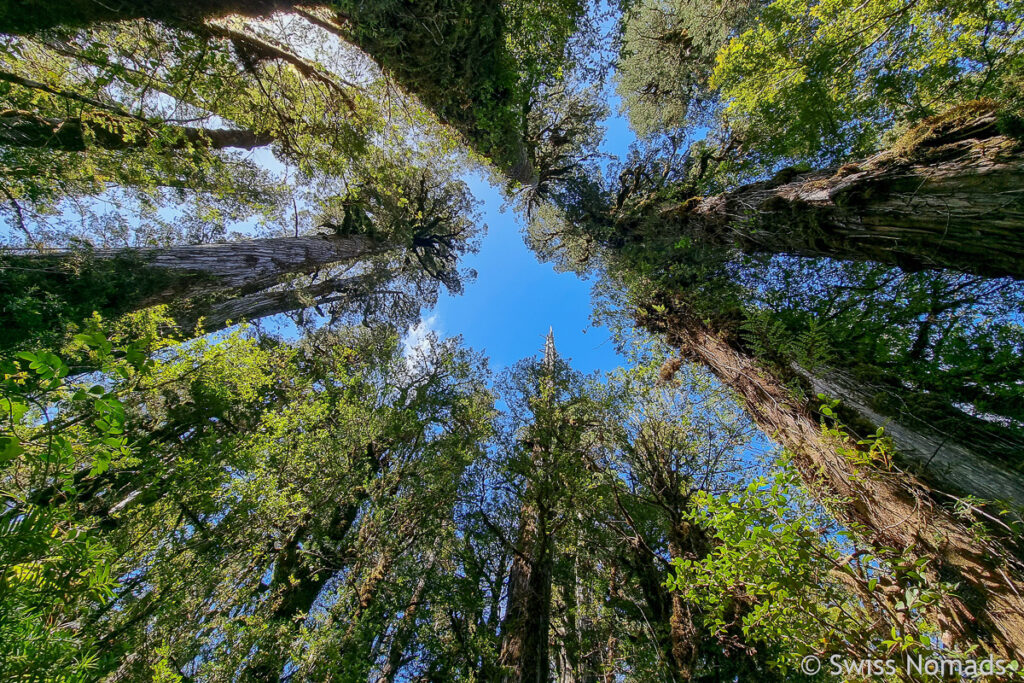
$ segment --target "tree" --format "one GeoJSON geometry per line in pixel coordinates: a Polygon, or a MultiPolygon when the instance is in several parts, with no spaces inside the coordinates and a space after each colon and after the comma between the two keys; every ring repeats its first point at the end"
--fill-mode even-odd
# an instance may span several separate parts
{"type": "Polygon", "coordinates": [[[764,3],[754,23],[738,30],[718,54],[710,83],[719,92],[724,106],[723,117],[754,153],[769,159],[835,159],[862,156],[885,146],[885,134],[978,98],[991,98],[1017,108],[1021,62],[1020,21],[1022,9],[1019,3],[982,2],[958,5],[941,2],[911,2],[875,0],[856,6],[828,0],[784,1],[764,3]]]}
{"type": "Polygon", "coordinates": [[[701,0],[643,0],[624,13],[617,85],[632,126],[643,136],[692,131],[704,125],[713,129],[717,137],[730,139],[741,157],[730,162],[761,171],[800,160],[821,167],[868,155],[886,146],[888,134],[893,128],[901,131],[923,119],[978,98],[994,98],[1016,108],[1020,62],[1020,7],[1015,3],[982,2],[954,6],[947,3],[874,0],[854,6],[829,0],[815,0],[724,3],[701,0]]]}
{"type": "Polygon", "coordinates": [[[880,647],[887,648],[890,663],[882,662],[888,671],[866,672],[904,681],[914,657],[944,656],[955,659],[965,655],[946,642],[941,645],[934,625],[926,617],[946,587],[923,579],[925,562],[880,561],[846,532],[836,529],[821,509],[806,503],[799,490],[799,476],[785,465],[771,477],[754,479],[750,484],[715,497],[700,491],[687,518],[711,536],[713,549],[700,559],[683,558],[675,561],[675,575],[668,583],[704,614],[709,630],[734,647],[742,643],[766,653],[771,668],[791,680],[804,657],[810,653],[829,663],[840,650],[849,662],[872,660],[880,647]]]}
{"type": "Polygon", "coordinates": [[[231,14],[238,14],[250,17],[265,17],[276,11],[292,9],[297,3],[280,0],[261,0],[257,2],[240,2],[236,0],[206,0],[186,6],[169,6],[147,0],[127,1],[101,6],[85,1],[71,3],[58,11],[50,5],[34,0],[14,0],[4,8],[4,13],[0,17],[0,30],[9,33],[29,33],[61,27],[81,28],[97,23],[143,18],[171,23],[199,21],[231,14]]]}
{"type": "Polygon", "coordinates": [[[313,650],[303,657],[293,644],[310,636],[299,625],[319,597],[345,623],[374,631],[381,607],[407,602],[413,589],[389,580],[391,572],[418,555],[443,523],[464,469],[486,436],[493,398],[482,386],[479,361],[449,341],[422,348],[415,360],[405,358],[394,335],[378,332],[324,333],[295,346],[233,335],[214,343],[199,342],[167,350],[156,363],[137,345],[123,352],[95,332],[83,336],[113,374],[109,391],[88,391],[61,380],[69,370],[53,354],[34,354],[5,386],[4,400],[14,409],[4,420],[4,477],[10,493],[4,515],[4,551],[22,572],[6,573],[2,615],[5,631],[31,634],[34,622],[76,613],[77,624],[34,631],[41,648],[3,661],[8,675],[49,661],[55,672],[87,670],[90,676],[143,674],[162,657],[181,674],[230,677],[242,666],[255,677],[278,678],[289,660],[310,678],[369,666],[362,634],[327,628],[316,631],[313,650]],[[61,458],[43,462],[37,433],[54,437],[61,458]],[[351,577],[334,591],[324,589],[340,572],[351,577]],[[327,659],[314,653],[333,647],[342,649],[327,659]],[[53,519],[66,533],[38,526],[53,519]],[[83,570],[81,581],[56,580],[83,570]],[[62,418],[44,417],[59,405],[62,418]],[[20,410],[34,400],[40,409],[20,410]],[[83,657],[66,656],[72,647],[83,657]]]}
{"type": "Polygon", "coordinates": [[[663,574],[675,562],[701,562],[713,551],[715,529],[693,523],[692,509],[701,495],[732,490],[736,469],[743,469],[741,451],[750,445],[750,425],[743,420],[723,395],[712,388],[706,378],[694,373],[676,383],[666,368],[676,369],[674,362],[658,363],[654,358],[627,371],[621,369],[609,377],[609,390],[615,394],[616,411],[609,424],[612,443],[604,475],[614,505],[606,523],[616,534],[612,552],[627,577],[636,577],[649,622],[655,626],[666,681],[715,680],[735,676],[773,677],[766,664],[775,650],[770,644],[759,649],[751,646],[737,627],[719,633],[682,591],[667,591],[663,574]]]}
{"type": "Polygon", "coordinates": [[[964,601],[950,597],[943,602],[943,628],[959,639],[978,639],[997,652],[1010,653],[1019,648],[1022,637],[1020,615],[1024,609],[1019,600],[1020,570],[1014,557],[997,538],[983,539],[970,525],[952,513],[932,490],[908,473],[894,469],[888,459],[873,447],[863,456],[864,445],[857,445],[843,428],[822,426],[811,405],[814,400],[794,401],[791,390],[775,376],[763,371],[755,358],[743,349],[734,336],[694,318],[686,309],[667,301],[641,315],[641,323],[668,335],[669,342],[678,345],[686,355],[709,368],[741,397],[752,417],[765,432],[776,436],[789,452],[808,487],[826,498],[847,501],[833,511],[844,526],[859,531],[878,548],[911,549],[913,559],[931,560],[938,575],[963,583],[964,601]]]}
{"type": "Polygon", "coordinates": [[[549,679],[550,663],[549,638],[551,623],[553,571],[557,555],[556,540],[571,514],[565,494],[573,488],[575,474],[585,463],[585,454],[589,446],[588,430],[596,407],[587,393],[579,375],[571,371],[555,350],[553,333],[549,331],[542,360],[520,364],[509,376],[510,394],[504,400],[518,404],[512,410],[510,466],[523,479],[516,533],[512,547],[513,555],[508,581],[508,597],[501,629],[502,640],[499,658],[502,680],[510,682],[543,681],[549,679]]]}
{"type": "MultiPolygon", "coordinates": [[[[665,239],[684,239],[752,254],[765,253],[866,260],[899,266],[906,271],[943,268],[991,277],[1024,278],[1022,247],[1013,226],[1021,221],[1021,210],[1009,189],[1020,185],[1020,141],[999,134],[994,106],[978,102],[921,123],[890,149],[867,159],[824,170],[804,173],[794,170],[781,172],[772,180],[746,185],[713,197],[670,200],[645,209],[657,216],[665,239]]],[[[640,239],[628,224],[621,229],[624,239],[640,239]]]]}
{"type": "Polygon", "coordinates": [[[458,260],[472,245],[475,232],[473,206],[465,185],[433,169],[380,168],[373,183],[352,189],[347,197],[326,204],[322,225],[331,233],[189,246],[5,256],[3,274],[13,290],[23,292],[21,298],[9,303],[5,315],[8,322],[6,344],[32,344],[41,333],[52,342],[60,340],[61,330],[52,325],[53,317],[75,326],[97,310],[107,317],[162,303],[175,303],[175,313],[184,327],[210,315],[210,330],[221,328],[228,320],[254,319],[264,315],[338,301],[349,305],[373,295],[403,271],[410,280],[429,283],[418,291],[420,305],[428,302],[441,283],[454,292],[461,288],[458,260]],[[370,264],[381,257],[399,265],[365,272],[357,283],[328,275],[316,283],[316,275],[340,264],[370,264]],[[275,289],[300,275],[314,275],[313,281],[297,292],[275,289]],[[51,323],[43,323],[42,316],[51,316],[51,323]]]}

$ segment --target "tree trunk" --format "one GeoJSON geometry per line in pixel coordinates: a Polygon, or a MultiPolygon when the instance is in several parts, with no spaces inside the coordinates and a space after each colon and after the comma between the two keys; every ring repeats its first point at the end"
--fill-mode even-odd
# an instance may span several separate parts
{"type": "MultiPolygon", "coordinates": [[[[678,591],[671,591],[670,637],[672,661],[679,680],[691,680],[700,650],[700,639],[699,626],[692,607],[678,591]]],[[[683,558],[698,561],[707,555],[709,548],[707,538],[700,528],[682,520],[674,520],[668,535],[669,539],[669,552],[673,559],[683,558]]]]}
{"type": "MultiPolygon", "coordinates": [[[[116,250],[72,251],[3,257],[0,261],[0,280],[5,286],[40,300],[39,307],[54,324],[78,323],[96,311],[109,318],[153,305],[191,299],[191,307],[181,311],[186,319],[209,315],[215,327],[233,316],[256,317],[257,313],[269,314],[298,303],[301,298],[278,292],[252,296],[282,282],[287,276],[309,274],[338,263],[350,262],[388,251],[392,246],[361,235],[335,236],[313,236],[262,239],[200,245],[116,250]],[[225,301],[226,295],[242,297],[246,300],[235,304],[225,301]]],[[[18,308],[0,307],[0,348],[14,348],[38,335],[41,322],[37,317],[25,317],[18,308]]],[[[311,286],[311,294],[325,294],[323,284],[311,286]]]]}
{"type": "MultiPolygon", "coordinates": [[[[237,290],[243,294],[260,291],[276,284],[286,275],[310,274],[330,265],[351,261],[385,251],[387,246],[361,235],[329,236],[313,236],[273,238],[223,243],[132,250],[131,255],[142,260],[146,268],[193,276],[192,283],[183,290],[176,287],[154,294],[147,303],[161,303],[186,296],[194,296],[222,290],[237,290]]],[[[104,258],[124,255],[123,251],[95,251],[92,256],[104,258]]]]}
{"type": "Polygon", "coordinates": [[[975,496],[987,500],[1006,501],[1024,509],[1024,481],[1021,474],[1000,466],[965,444],[939,434],[917,428],[906,422],[883,414],[870,406],[873,391],[846,374],[831,370],[822,376],[815,375],[794,364],[793,370],[809,384],[814,395],[821,393],[832,399],[841,399],[841,407],[850,409],[873,425],[882,426],[897,449],[903,464],[942,491],[975,496]]]}
{"type": "Polygon", "coordinates": [[[234,297],[208,305],[201,302],[191,307],[187,313],[174,316],[181,329],[189,331],[202,320],[203,331],[207,333],[222,330],[232,323],[244,320],[249,321],[315,306],[322,306],[353,301],[372,292],[379,279],[371,273],[343,278],[329,278],[299,289],[289,288],[266,290],[239,297],[234,297]]]}
{"type": "MultiPolygon", "coordinates": [[[[270,614],[273,621],[291,623],[297,615],[309,612],[324,586],[335,573],[321,566],[320,562],[301,552],[299,542],[308,542],[308,528],[304,523],[296,532],[288,544],[279,554],[276,560],[270,588],[278,592],[277,603],[270,614]]],[[[287,642],[278,642],[272,647],[259,649],[246,669],[248,679],[260,681],[278,681],[291,655],[287,642]]],[[[362,495],[354,501],[337,509],[329,533],[329,540],[340,546],[351,527],[358,513],[359,504],[366,495],[362,495]]]]}
{"type": "Polygon", "coordinates": [[[210,18],[232,14],[253,17],[268,16],[277,11],[286,11],[300,4],[304,6],[330,4],[313,0],[299,3],[289,0],[190,0],[186,2],[166,2],[159,0],[67,0],[58,4],[48,0],[8,0],[0,14],[0,33],[26,34],[60,27],[83,28],[95,23],[140,19],[181,23],[197,22],[210,18]]]}
{"type": "MultiPolygon", "coordinates": [[[[290,623],[299,614],[308,613],[325,585],[335,572],[325,567],[320,558],[301,552],[299,544],[309,544],[308,517],[297,529],[276,558],[269,588],[277,594],[273,597],[276,601],[270,616],[272,621],[290,623]]],[[[353,491],[351,500],[335,509],[324,537],[325,545],[340,548],[354,524],[361,505],[369,497],[364,487],[358,487],[353,491]]],[[[276,647],[259,649],[246,669],[246,674],[250,679],[262,681],[278,681],[291,655],[288,642],[278,642],[276,647]]],[[[379,461],[373,444],[367,444],[365,457],[375,475],[379,471],[379,461]]]]}
{"type": "Polygon", "coordinates": [[[788,254],[885,263],[909,270],[946,268],[984,276],[1024,279],[1024,159],[1021,142],[998,133],[995,113],[978,104],[969,118],[960,110],[922,123],[892,149],[858,163],[808,173],[782,172],[774,180],[746,185],[734,191],[709,198],[697,198],[660,210],[668,232],[708,244],[739,249],[748,253],[788,254]]]}
{"type": "Polygon", "coordinates": [[[998,655],[1012,657],[1024,650],[1024,584],[1012,556],[995,541],[983,541],[969,527],[932,498],[932,491],[918,479],[903,472],[861,468],[840,451],[855,445],[823,434],[819,420],[809,406],[800,404],[783,382],[759,365],[735,340],[688,314],[684,305],[665,299],[666,313],[648,309],[638,314],[638,322],[653,331],[665,333],[669,342],[683,351],[684,355],[706,366],[740,397],[748,413],[764,432],[786,447],[809,490],[824,501],[843,525],[862,534],[873,546],[903,551],[912,559],[930,559],[932,574],[960,584],[959,597],[945,596],[940,606],[943,622],[939,626],[964,641],[979,642],[998,655]]]}
{"type": "Polygon", "coordinates": [[[515,555],[509,577],[508,598],[505,617],[502,623],[502,644],[499,661],[503,668],[502,683],[548,683],[549,667],[548,637],[549,633],[552,572],[552,558],[549,535],[543,510],[534,504],[528,503],[523,506],[518,551],[515,555]]]}
{"type": "Polygon", "coordinates": [[[151,146],[159,130],[171,134],[166,146],[175,149],[183,148],[188,144],[216,149],[231,148],[251,149],[271,144],[273,140],[270,136],[258,134],[250,130],[208,129],[154,124],[154,129],[143,124],[142,130],[132,130],[130,135],[114,126],[115,130],[86,122],[77,116],[64,119],[47,118],[25,111],[7,111],[0,114],[0,146],[44,149],[69,152],[80,152],[92,147],[113,150],[137,149],[151,146]]]}
{"type": "Polygon", "coordinates": [[[393,683],[403,661],[403,657],[413,634],[419,606],[422,601],[426,586],[428,574],[432,569],[436,560],[436,553],[428,551],[420,577],[398,625],[394,636],[389,646],[387,659],[381,671],[376,683],[393,683]]]}

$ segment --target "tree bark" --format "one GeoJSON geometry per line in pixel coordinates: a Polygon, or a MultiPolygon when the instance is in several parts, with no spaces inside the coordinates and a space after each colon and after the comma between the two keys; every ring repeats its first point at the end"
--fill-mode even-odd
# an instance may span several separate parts
{"type": "Polygon", "coordinates": [[[885,263],[909,270],[946,268],[984,276],[1024,279],[1024,145],[1019,141],[999,134],[994,110],[967,118],[955,112],[923,123],[892,149],[860,162],[809,173],[780,173],[774,180],[746,185],[732,192],[708,198],[697,198],[659,210],[667,232],[707,244],[739,249],[747,253],[788,254],[885,263]]]}
{"type": "Polygon", "coordinates": [[[680,677],[680,667],[675,658],[672,628],[673,613],[677,607],[664,583],[669,571],[668,567],[659,567],[654,556],[647,552],[638,538],[621,551],[620,559],[625,570],[633,574],[640,588],[648,613],[642,615],[643,620],[652,626],[660,653],[666,678],[671,683],[679,683],[686,679],[680,677]]]}
{"type": "Polygon", "coordinates": [[[548,683],[549,667],[549,637],[552,570],[551,542],[543,509],[534,503],[525,503],[521,512],[521,526],[517,552],[514,557],[509,576],[508,598],[505,617],[502,623],[502,644],[499,661],[503,670],[501,680],[505,683],[548,683]]]}
{"type": "MultiPolygon", "coordinates": [[[[70,311],[82,311],[85,317],[94,310],[107,315],[118,315],[149,306],[202,297],[242,296],[243,302],[197,302],[194,316],[209,313],[218,324],[237,314],[273,313],[296,302],[286,294],[266,293],[261,296],[252,296],[280,283],[288,276],[310,274],[335,264],[355,261],[392,249],[391,245],[360,235],[320,235],[316,236],[273,238],[198,245],[114,250],[66,251],[5,257],[0,267],[19,279],[22,288],[59,301],[70,311]]],[[[341,281],[331,280],[309,288],[311,294],[326,294],[325,287],[341,285],[341,281]]]]}
{"type": "Polygon", "coordinates": [[[793,370],[809,384],[814,394],[822,393],[832,399],[841,399],[841,407],[849,408],[872,424],[885,427],[885,434],[893,441],[904,464],[941,490],[976,496],[986,500],[1006,501],[1024,509],[1024,482],[1020,473],[1002,467],[968,445],[936,433],[915,427],[906,422],[881,413],[870,406],[873,391],[846,374],[834,370],[820,375],[813,374],[794,364],[793,370]]]}
{"type": "Polygon", "coordinates": [[[959,519],[933,498],[932,491],[914,476],[898,471],[869,470],[857,465],[840,451],[855,446],[824,434],[817,415],[793,396],[785,383],[757,363],[732,337],[689,315],[684,305],[665,299],[665,313],[649,309],[638,313],[638,322],[653,331],[665,333],[669,342],[681,349],[684,355],[706,366],[739,396],[746,410],[762,430],[787,448],[808,489],[826,503],[842,524],[859,533],[875,547],[904,551],[912,559],[930,559],[932,574],[960,584],[959,597],[945,596],[940,606],[943,622],[939,627],[965,641],[980,642],[995,654],[1012,658],[1024,650],[1024,589],[1019,564],[996,540],[984,541],[971,531],[969,524],[959,519]]]}
{"type": "MultiPolygon", "coordinates": [[[[142,258],[146,268],[197,276],[183,293],[177,287],[155,295],[150,300],[158,304],[185,295],[197,295],[219,290],[237,290],[244,294],[260,291],[276,284],[286,275],[310,274],[332,264],[348,262],[385,251],[388,246],[361,235],[337,236],[338,235],[272,238],[223,243],[132,250],[132,255],[142,258]]],[[[94,256],[101,258],[123,255],[123,251],[103,251],[92,252],[94,256]]]]}
{"type": "MultiPolygon", "coordinates": [[[[46,118],[26,111],[7,111],[0,114],[0,146],[44,149],[69,152],[80,152],[92,147],[110,150],[120,150],[145,148],[153,143],[157,130],[147,127],[129,134],[122,130],[111,130],[107,127],[91,124],[78,117],[63,119],[46,118]]],[[[163,131],[170,133],[169,148],[180,149],[189,144],[217,149],[232,148],[251,149],[271,144],[273,138],[247,130],[213,129],[173,126],[160,126],[163,131]]]]}

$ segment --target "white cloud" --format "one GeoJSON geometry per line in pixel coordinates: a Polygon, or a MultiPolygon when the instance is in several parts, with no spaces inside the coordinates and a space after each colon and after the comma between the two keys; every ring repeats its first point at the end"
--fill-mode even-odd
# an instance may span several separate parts
{"type": "Polygon", "coordinates": [[[427,356],[434,342],[440,334],[439,318],[438,314],[434,313],[426,317],[422,317],[416,324],[409,327],[402,341],[403,345],[403,355],[411,372],[427,356]]]}

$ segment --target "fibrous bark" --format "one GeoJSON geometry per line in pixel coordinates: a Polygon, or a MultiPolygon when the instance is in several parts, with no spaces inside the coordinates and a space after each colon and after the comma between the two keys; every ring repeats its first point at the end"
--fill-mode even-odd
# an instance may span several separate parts
{"type": "Polygon", "coordinates": [[[532,501],[523,505],[520,515],[521,523],[518,545],[509,576],[508,600],[505,617],[502,623],[502,644],[499,661],[503,668],[502,679],[503,683],[547,683],[549,668],[548,636],[550,625],[550,609],[552,585],[552,555],[551,540],[543,510],[532,501]]]}
{"type": "Polygon", "coordinates": [[[324,235],[318,236],[261,239],[201,245],[113,250],[65,251],[26,255],[3,255],[0,259],[0,282],[17,294],[14,305],[0,307],[0,348],[16,348],[29,344],[58,342],[64,327],[79,324],[95,311],[106,317],[114,317],[155,305],[187,301],[189,305],[177,306],[171,312],[183,327],[192,327],[201,316],[209,316],[207,323],[212,330],[223,327],[228,319],[253,318],[302,307],[305,293],[322,303],[349,294],[357,296],[357,281],[331,279],[295,292],[271,289],[295,275],[310,275],[333,265],[365,259],[395,247],[362,235],[324,235]],[[336,285],[338,293],[326,291],[336,285]]]}
{"type": "Polygon", "coordinates": [[[226,291],[235,291],[243,295],[262,291],[280,282],[284,276],[313,273],[332,264],[348,262],[386,251],[390,246],[361,235],[321,235],[313,236],[273,238],[183,246],[93,250],[88,252],[66,251],[11,257],[5,267],[36,270],[44,280],[47,274],[57,275],[65,269],[76,270],[83,261],[101,264],[108,261],[121,267],[130,267],[138,274],[152,275],[156,284],[140,297],[129,291],[118,292],[121,299],[138,299],[136,307],[165,303],[179,299],[226,291]]]}
{"type": "MultiPolygon", "coordinates": [[[[671,661],[680,681],[692,679],[700,650],[700,639],[699,626],[693,605],[683,598],[679,591],[671,591],[671,615],[669,620],[671,649],[671,661]]],[[[686,522],[678,521],[673,524],[669,532],[669,551],[673,559],[701,560],[708,555],[710,545],[702,529],[686,522]]]]}
{"type": "Polygon", "coordinates": [[[694,199],[659,209],[666,230],[705,244],[733,248],[749,253],[787,254],[886,263],[910,270],[945,268],[986,276],[1024,278],[1024,145],[1018,140],[999,134],[996,112],[981,102],[969,118],[959,111],[922,123],[892,149],[857,163],[808,173],[781,173],[774,180],[750,184],[714,197],[694,199]]]}
{"type": "Polygon", "coordinates": [[[929,559],[933,576],[959,583],[958,596],[945,595],[940,606],[943,631],[960,640],[981,643],[998,655],[1013,657],[1024,649],[1024,588],[1019,565],[1008,551],[995,540],[978,538],[968,523],[957,517],[932,496],[932,490],[912,475],[896,470],[865,469],[843,453],[854,444],[824,432],[819,417],[778,378],[747,353],[734,337],[689,314],[684,304],[666,299],[663,313],[651,308],[639,315],[639,322],[653,331],[665,333],[670,343],[680,348],[685,356],[704,365],[736,393],[758,426],[787,449],[809,490],[825,502],[840,522],[876,547],[903,552],[911,559],[929,559]]]}

